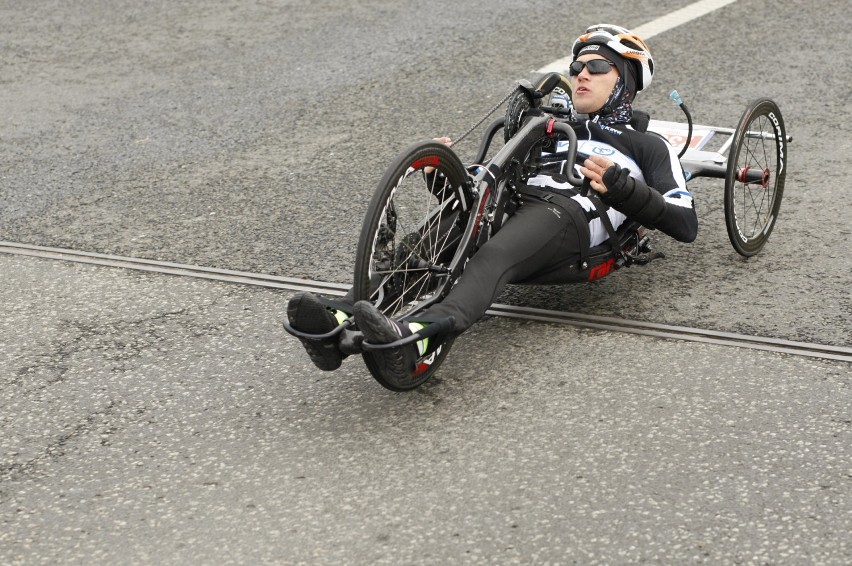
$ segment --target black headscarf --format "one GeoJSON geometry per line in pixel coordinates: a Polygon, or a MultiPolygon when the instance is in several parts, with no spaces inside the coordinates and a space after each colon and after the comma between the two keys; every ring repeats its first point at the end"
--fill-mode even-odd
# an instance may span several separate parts
{"type": "Polygon", "coordinates": [[[632,117],[632,103],[636,90],[636,70],[633,64],[628,62],[619,53],[605,45],[591,44],[583,47],[577,54],[575,60],[581,55],[593,53],[603,56],[614,64],[619,72],[619,76],[611,93],[604,105],[597,111],[588,115],[581,115],[574,111],[572,115],[576,119],[591,119],[603,124],[628,123],[632,117]]]}

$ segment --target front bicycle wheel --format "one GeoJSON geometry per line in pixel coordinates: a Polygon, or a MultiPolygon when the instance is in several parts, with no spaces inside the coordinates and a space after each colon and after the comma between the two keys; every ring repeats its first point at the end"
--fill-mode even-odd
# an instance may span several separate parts
{"type": "Polygon", "coordinates": [[[765,244],[775,224],[782,199],[786,172],[786,131],[780,110],[775,102],[769,99],[759,99],[750,104],[742,116],[732,138],[725,180],[724,205],[727,231],[733,247],[741,256],[748,257],[757,254],[765,244]]]}
{"type": "MultiPolygon", "coordinates": [[[[468,191],[468,173],[455,153],[445,145],[432,141],[411,145],[388,168],[379,183],[368,208],[357,247],[353,291],[355,300],[369,300],[387,315],[397,319],[416,314],[443,297],[454,283],[449,267],[470,217],[472,199],[468,191]]],[[[363,357],[373,376],[386,388],[398,391],[413,389],[432,376],[450,348],[449,340],[436,352],[418,361],[417,368],[407,380],[391,382],[379,374],[371,352],[365,352],[363,357]]]]}

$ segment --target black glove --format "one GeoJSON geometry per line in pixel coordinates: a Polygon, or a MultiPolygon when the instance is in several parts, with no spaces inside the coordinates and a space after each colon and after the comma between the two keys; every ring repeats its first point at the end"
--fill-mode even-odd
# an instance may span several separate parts
{"type": "Polygon", "coordinates": [[[601,196],[601,199],[611,206],[618,204],[629,198],[634,189],[634,179],[629,175],[629,171],[621,167],[617,164],[614,164],[605,170],[602,176],[602,181],[608,191],[601,196]]]}
{"type": "Polygon", "coordinates": [[[602,180],[607,189],[606,193],[600,195],[603,202],[634,220],[649,228],[655,228],[658,223],[665,213],[666,208],[665,201],[661,194],[644,183],[630,176],[628,170],[615,164],[606,170],[602,176],[602,180]]]}

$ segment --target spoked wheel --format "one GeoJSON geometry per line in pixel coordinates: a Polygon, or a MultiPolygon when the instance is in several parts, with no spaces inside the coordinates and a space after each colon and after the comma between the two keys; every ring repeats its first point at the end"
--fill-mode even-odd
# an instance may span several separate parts
{"type": "Polygon", "coordinates": [[[732,138],[732,143],[728,159],[725,181],[724,206],[728,236],[735,250],[743,256],[748,257],[757,254],[765,244],[775,224],[782,199],[786,169],[786,131],[781,113],[776,103],[768,99],[759,99],[750,104],[741,118],[732,138]]]}
{"type": "MultiPolygon", "coordinates": [[[[392,163],[380,181],[368,208],[357,247],[353,290],[355,300],[369,300],[387,315],[396,319],[417,313],[446,294],[453,283],[448,267],[453,258],[470,214],[471,200],[467,186],[468,174],[458,157],[451,149],[437,142],[430,141],[412,145],[392,163]]],[[[363,354],[370,373],[386,388],[397,391],[413,389],[431,377],[448,352],[450,341],[443,344],[440,350],[418,361],[417,368],[406,380],[390,382],[379,373],[371,351],[363,354]]]]}

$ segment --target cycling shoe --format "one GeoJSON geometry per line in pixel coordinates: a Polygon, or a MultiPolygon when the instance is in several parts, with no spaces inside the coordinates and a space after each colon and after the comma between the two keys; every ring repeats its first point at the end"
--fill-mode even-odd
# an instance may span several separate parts
{"type": "MultiPolygon", "coordinates": [[[[405,325],[395,322],[386,316],[368,301],[358,301],[354,307],[354,315],[358,328],[362,331],[365,341],[375,344],[387,344],[412,335],[411,330],[405,325]]],[[[386,379],[398,381],[402,381],[411,376],[415,369],[418,356],[418,349],[416,344],[412,343],[403,346],[370,351],[379,367],[379,371],[386,379]]]]}
{"type": "MultiPolygon", "coordinates": [[[[295,329],[303,333],[320,335],[329,333],[340,324],[333,314],[320,300],[316,295],[307,292],[296,295],[288,303],[287,313],[290,325],[295,329]]],[[[344,356],[337,345],[337,337],[322,339],[300,338],[301,341],[311,360],[317,368],[326,371],[331,371],[340,367],[344,356]]]]}

